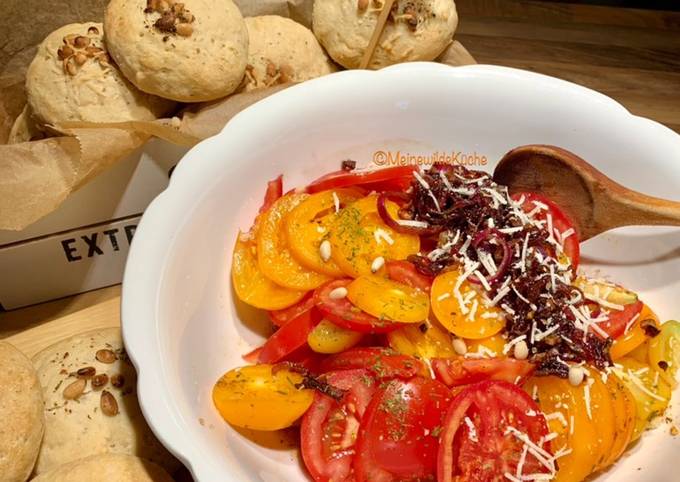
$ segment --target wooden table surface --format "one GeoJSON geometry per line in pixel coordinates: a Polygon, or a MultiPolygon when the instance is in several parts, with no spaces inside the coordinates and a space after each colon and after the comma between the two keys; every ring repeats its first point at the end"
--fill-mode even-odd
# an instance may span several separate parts
{"type": "Polygon", "coordinates": [[[680,133],[680,13],[580,5],[539,1],[509,0],[456,0],[461,21],[456,36],[478,62],[520,68],[558,77],[595,89],[617,100],[635,114],[656,120],[680,133]]]}
{"type": "MultiPolygon", "coordinates": [[[[456,0],[461,20],[457,37],[479,62],[521,68],[560,77],[598,90],[616,99],[634,113],[657,120],[680,133],[680,13],[572,5],[563,3],[515,0],[456,0]]],[[[0,338],[7,338],[29,353],[35,352],[47,341],[66,336],[88,327],[111,326],[119,323],[119,286],[97,291],[20,310],[0,314],[0,338]]]]}

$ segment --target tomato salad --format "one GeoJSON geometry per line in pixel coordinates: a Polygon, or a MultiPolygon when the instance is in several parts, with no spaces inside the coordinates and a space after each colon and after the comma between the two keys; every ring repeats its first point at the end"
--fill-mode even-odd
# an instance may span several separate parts
{"type": "Polygon", "coordinates": [[[270,182],[262,206],[249,231],[238,234],[233,256],[232,282],[239,300],[267,312],[275,330],[264,345],[243,356],[248,365],[228,371],[215,385],[212,399],[223,418],[233,426],[269,431],[299,425],[301,455],[310,476],[318,482],[559,480],[577,482],[611,465],[668,406],[680,357],[680,324],[672,320],[663,324],[635,292],[607,281],[587,277],[579,272],[579,237],[567,213],[548,199],[535,193],[511,193],[485,173],[437,163],[425,169],[410,166],[358,171],[352,161],[343,161],[341,169],[284,195],[282,176],[270,182]]]}

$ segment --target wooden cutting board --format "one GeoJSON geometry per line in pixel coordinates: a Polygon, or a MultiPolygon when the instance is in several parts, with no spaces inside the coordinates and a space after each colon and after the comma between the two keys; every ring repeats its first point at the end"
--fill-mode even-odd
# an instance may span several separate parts
{"type": "Polygon", "coordinates": [[[58,341],[84,331],[100,328],[120,326],[120,285],[111,287],[60,300],[6,313],[0,313],[0,338],[12,344],[30,357],[58,341]]]}

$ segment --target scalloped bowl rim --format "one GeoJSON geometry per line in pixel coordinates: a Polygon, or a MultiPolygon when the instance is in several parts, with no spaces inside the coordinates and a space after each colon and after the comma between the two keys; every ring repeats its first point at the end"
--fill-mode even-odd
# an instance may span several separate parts
{"type": "MultiPolygon", "coordinates": [[[[398,81],[402,74],[415,72],[424,76],[445,75],[453,80],[496,77],[500,80],[512,77],[528,84],[537,83],[565,93],[581,97],[583,101],[611,111],[613,115],[635,117],[639,123],[639,128],[676,143],[680,153],[680,136],[664,126],[646,118],[634,116],[619,103],[603,94],[570,82],[531,72],[503,67],[484,65],[477,65],[454,68],[437,64],[420,62],[398,65],[378,71],[344,71],[295,85],[253,104],[232,118],[218,135],[203,141],[189,150],[175,169],[168,188],[149,205],[136,231],[125,270],[122,298],[122,324],[124,338],[128,353],[138,372],[138,392],[140,404],[146,419],[154,432],[164,445],[188,467],[196,480],[210,480],[210,470],[204,467],[200,450],[184,437],[183,424],[187,423],[162,388],[165,370],[159,338],[158,307],[161,281],[174,236],[182,229],[184,218],[190,214],[184,200],[195,200],[199,189],[209,191],[214,180],[213,175],[225,166],[220,156],[210,155],[211,147],[239,142],[238,132],[256,124],[258,120],[275,112],[284,111],[304,97],[343,88],[348,84],[398,81]]],[[[223,480],[239,480],[225,474],[223,480]]],[[[282,120],[286,115],[278,114],[282,120]]]]}

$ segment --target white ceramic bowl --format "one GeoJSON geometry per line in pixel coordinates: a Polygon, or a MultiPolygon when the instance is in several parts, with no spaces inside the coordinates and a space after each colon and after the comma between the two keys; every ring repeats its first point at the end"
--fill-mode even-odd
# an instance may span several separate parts
{"type": "MultiPolygon", "coordinates": [[[[241,355],[262,342],[265,329],[256,312],[235,304],[230,284],[231,251],[238,228],[247,229],[260,203],[266,181],[283,172],[287,188],[304,184],[321,174],[338,168],[341,159],[354,158],[360,166],[371,165],[376,151],[429,156],[434,152],[460,152],[473,160],[486,158],[488,171],[508,149],[532,143],[554,144],[572,150],[624,185],[659,196],[680,199],[680,136],[655,122],[634,116],[610,98],[574,84],[528,72],[490,66],[452,68],[436,64],[418,63],[395,66],[378,72],[348,71],[307,82],[265,99],[236,116],[220,134],[195,146],[176,168],[169,187],[148,208],[136,232],[125,274],[122,309],[124,336],[128,351],[139,372],[139,397],[146,418],[162,442],[189,467],[197,481],[307,481],[296,451],[276,448],[271,441],[251,441],[223,422],[210,401],[213,384],[223,372],[242,364],[241,355]]],[[[600,270],[637,291],[665,319],[680,316],[680,229],[628,228],[589,241],[584,247],[584,264],[587,270],[600,270]]],[[[647,434],[611,471],[597,479],[621,482],[647,480],[658,482],[677,480],[667,463],[680,453],[680,438],[670,438],[667,425],[647,434]]]]}

